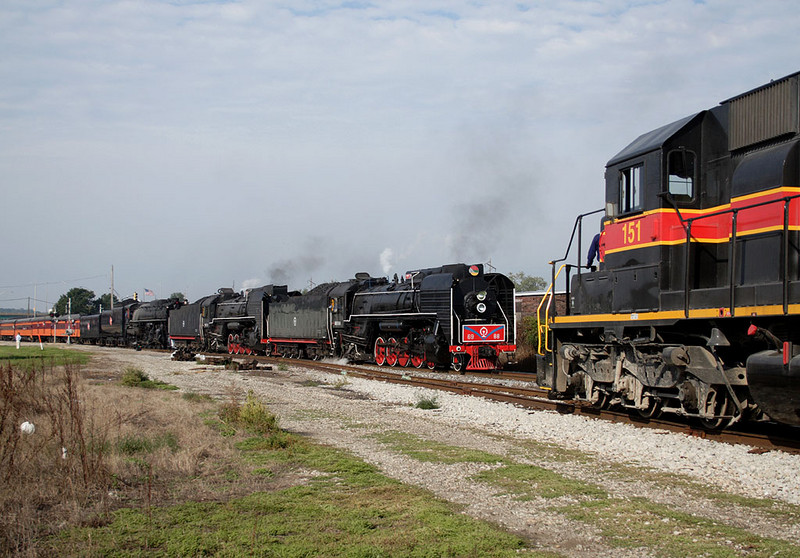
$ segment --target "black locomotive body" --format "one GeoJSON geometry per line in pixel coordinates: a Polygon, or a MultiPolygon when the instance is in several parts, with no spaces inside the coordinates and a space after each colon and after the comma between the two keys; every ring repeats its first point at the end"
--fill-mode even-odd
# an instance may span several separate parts
{"type": "Polygon", "coordinates": [[[642,135],[609,161],[606,170],[606,205],[599,250],[604,257],[597,270],[579,260],[553,271],[554,282],[564,269],[569,303],[566,315],[541,317],[551,328],[542,330],[544,345],[539,364],[539,383],[555,392],[586,398],[598,405],[618,404],[646,415],[668,412],[700,419],[708,426],[717,427],[766,413],[771,420],[800,425],[800,213],[800,74],[793,74],[728,100],[717,106],[642,135]]]}
{"type": "Polygon", "coordinates": [[[265,338],[263,342],[268,348],[268,354],[284,356],[291,358],[307,358],[318,359],[329,356],[337,356],[341,355],[340,335],[342,320],[347,315],[350,302],[354,293],[364,286],[364,276],[360,279],[344,282],[337,282],[322,284],[315,287],[306,294],[289,297],[281,301],[271,303],[265,338]]]}
{"type": "Polygon", "coordinates": [[[168,348],[168,319],[170,312],[181,306],[181,301],[173,299],[159,299],[139,304],[130,314],[130,318],[127,322],[127,338],[131,344],[139,348],[168,348]]]}
{"type": "Polygon", "coordinates": [[[501,366],[499,355],[515,351],[514,285],[508,278],[499,274],[484,274],[482,266],[453,265],[407,272],[403,279],[374,278],[362,272],[350,281],[319,285],[308,293],[270,302],[265,336],[261,341],[268,354],[302,358],[342,357],[361,362],[374,362],[380,365],[421,367],[452,366],[456,369],[492,370],[501,366]]]}
{"type": "Polygon", "coordinates": [[[402,281],[365,285],[354,294],[350,314],[342,325],[340,336],[343,355],[356,360],[372,360],[379,364],[422,367],[451,366],[456,370],[490,370],[501,367],[499,355],[515,351],[514,285],[506,276],[492,273],[485,274],[482,265],[453,264],[440,267],[407,272],[402,281]]]}
{"type": "Polygon", "coordinates": [[[138,307],[140,303],[133,299],[128,299],[118,303],[113,309],[106,309],[97,314],[80,316],[80,341],[86,343],[113,346],[119,346],[134,345],[136,340],[129,332],[129,324],[132,316],[138,307]]]}
{"type": "Polygon", "coordinates": [[[269,310],[269,303],[273,300],[283,300],[289,296],[286,286],[267,285],[238,294],[229,288],[220,288],[216,294],[202,298],[194,303],[172,310],[169,315],[168,327],[170,342],[176,346],[185,346],[197,350],[204,350],[237,354],[250,354],[256,352],[263,352],[264,348],[261,343],[269,310]]]}

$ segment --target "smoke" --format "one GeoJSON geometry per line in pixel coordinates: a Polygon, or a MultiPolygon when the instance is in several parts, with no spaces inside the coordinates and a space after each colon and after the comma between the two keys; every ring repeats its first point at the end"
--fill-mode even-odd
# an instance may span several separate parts
{"type": "Polygon", "coordinates": [[[379,258],[381,267],[384,275],[388,276],[393,269],[394,251],[390,248],[386,247],[381,253],[379,258]]]}
{"type": "Polygon", "coordinates": [[[526,221],[539,218],[538,185],[541,179],[531,155],[523,146],[529,146],[531,139],[525,130],[512,128],[501,133],[490,130],[470,130],[469,139],[464,148],[463,178],[457,182],[457,192],[451,197],[451,225],[444,239],[446,250],[454,260],[466,263],[484,262],[508,246],[515,244],[519,235],[528,228],[526,221]]]}
{"type": "Polygon", "coordinates": [[[290,284],[296,281],[304,282],[312,277],[313,272],[319,270],[324,262],[323,258],[313,255],[299,255],[293,258],[276,262],[267,270],[267,274],[270,278],[270,282],[274,284],[290,284]]]}
{"type": "Polygon", "coordinates": [[[302,245],[291,251],[296,255],[289,259],[280,260],[270,265],[266,271],[271,284],[295,286],[306,283],[313,278],[313,273],[320,270],[325,263],[325,259],[320,254],[320,247],[329,244],[325,239],[314,237],[305,240],[302,245]]]}
{"type": "Polygon", "coordinates": [[[241,289],[246,290],[262,286],[264,284],[262,280],[258,278],[250,278],[252,279],[247,279],[241,282],[241,289]]]}

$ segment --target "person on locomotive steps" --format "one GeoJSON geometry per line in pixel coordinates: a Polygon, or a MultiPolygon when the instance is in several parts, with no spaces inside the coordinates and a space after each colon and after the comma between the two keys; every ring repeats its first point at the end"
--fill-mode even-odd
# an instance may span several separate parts
{"type": "Polygon", "coordinates": [[[597,267],[592,265],[596,257],[599,267],[601,267],[604,259],[604,248],[603,237],[604,223],[601,219],[601,231],[594,236],[588,251],[586,267],[591,269],[591,271],[596,271],[597,267]]]}

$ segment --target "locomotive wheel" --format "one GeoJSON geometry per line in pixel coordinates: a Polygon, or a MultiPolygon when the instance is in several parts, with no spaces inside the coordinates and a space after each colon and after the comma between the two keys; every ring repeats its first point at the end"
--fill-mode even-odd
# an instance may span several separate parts
{"type": "Polygon", "coordinates": [[[427,361],[427,365],[428,369],[433,370],[435,369],[436,365],[433,361],[427,361]]]}
{"type": "Polygon", "coordinates": [[[398,356],[397,341],[394,337],[388,339],[388,345],[386,353],[386,364],[390,366],[396,366],[398,362],[398,356]]]}
{"type": "MultiPolygon", "coordinates": [[[[734,407],[727,394],[721,391],[712,388],[707,399],[712,400],[709,405],[707,401],[707,407],[713,407],[713,411],[715,415],[727,415],[728,409],[734,407]]],[[[730,420],[730,418],[724,417],[717,417],[713,418],[701,418],[699,421],[703,428],[710,430],[716,430],[720,428],[730,420]]]]}
{"type": "Polygon", "coordinates": [[[398,353],[398,358],[397,362],[398,366],[405,367],[409,365],[410,361],[410,356],[408,350],[408,342],[409,344],[408,338],[402,338],[402,345],[406,348],[398,353]]]}
{"type": "Polygon", "coordinates": [[[385,342],[382,337],[378,337],[375,342],[374,349],[374,358],[376,365],[383,366],[386,362],[386,352],[385,342]]]}
{"type": "Polygon", "coordinates": [[[227,349],[228,354],[233,354],[234,352],[234,338],[232,334],[229,334],[228,338],[227,349]]]}
{"type": "Polygon", "coordinates": [[[234,338],[235,346],[235,350],[236,354],[242,354],[243,352],[243,348],[241,347],[239,335],[235,335],[234,338]]]}
{"type": "Polygon", "coordinates": [[[422,368],[425,363],[424,355],[413,354],[410,358],[410,365],[416,368],[422,368]]]}
{"type": "Polygon", "coordinates": [[[652,397],[647,397],[647,407],[644,409],[638,409],[637,411],[640,416],[644,418],[653,418],[657,417],[660,413],[661,409],[659,402],[656,398],[652,397]]]}
{"type": "Polygon", "coordinates": [[[609,394],[602,390],[597,390],[597,400],[591,405],[596,408],[601,409],[607,408],[609,399],[609,394]]]}
{"type": "Polygon", "coordinates": [[[454,354],[452,360],[452,366],[453,370],[457,372],[461,372],[464,367],[465,355],[461,354],[454,354]]]}

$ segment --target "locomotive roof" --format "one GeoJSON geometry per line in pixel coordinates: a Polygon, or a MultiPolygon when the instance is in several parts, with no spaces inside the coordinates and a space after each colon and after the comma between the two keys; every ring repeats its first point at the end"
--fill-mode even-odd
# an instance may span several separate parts
{"type": "Polygon", "coordinates": [[[721,104],[729,103],[736,100],[741,98],[752,94],[756,92],[773,86],[779,83],[790,79],[800,75],[800,72],[796,72],[780,78],[773,80],[767,83],[745,92],[725,100],[720,103],[721,104]]]}
{"type": "Polygon", "coordinates": [[[609,167],[628,159],[656,150],[661,148],[665,142],[680,131],[697,117],[705,112],[705,111],[691,115],[641,135],[611,159],[606,166],[609,167]]]}

